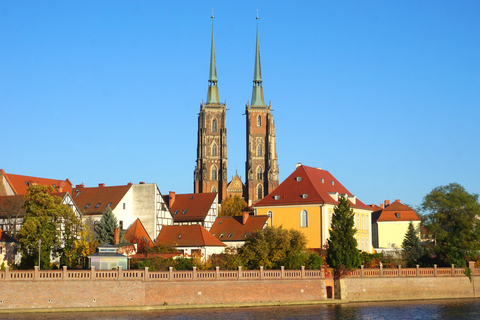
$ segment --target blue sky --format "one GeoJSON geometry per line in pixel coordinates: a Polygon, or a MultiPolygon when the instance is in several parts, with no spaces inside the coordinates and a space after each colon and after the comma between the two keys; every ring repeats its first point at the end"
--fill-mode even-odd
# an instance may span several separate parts
{"type": "Polygon", "coordinates": [[[0,1],[0,133],[2,137],[0,167],[9,173],[61,179],[68,178],[74,183],[117,185],[140,182],[157,183],[164,194],[171,190],[181,193],[193,193],[193,173],[196,157],[197,119],[200,103],[206,99],[210,48],[212,6],[215,14],[215,40],[220,99],[227,102],[228,176],[232,177],[236,170],[244,178],[245,148],[245,105],[251,98],[253,74],[257,7],[259,11],[262,72],[265,100],[271,102],[274,111],[281,182],[291,173],[298,162],[330,171],[345,187],[367,204],[397,199],[416,206],[434,187],[454,182],[461,183],[470,193],[480,193],[479,147],[480,91],[480,1],[298,1],[294,2],[242,1],[0,1]]]}

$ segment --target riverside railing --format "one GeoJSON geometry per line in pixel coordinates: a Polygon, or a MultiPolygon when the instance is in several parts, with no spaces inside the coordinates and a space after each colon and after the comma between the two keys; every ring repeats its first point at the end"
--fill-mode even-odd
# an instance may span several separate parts
{"type": "MultiPolygon", "coordinates": [[[[193,270],[183,271],[174,271],[171,266],[168,271],[151,271],[147,269],[124,270],[120,267],[116,270],[97,270],[93,267],[88,270],[68,270],[66,266],[59,270],[39,270],[37,266],[32,270],[10,270],[7,266],[4,271],[0,271],[0,281],[43,281],[62,280],[85,281],[118,280],[165,281],[197,281],[248,280],[321,279],[332,278],[331,269],[307,270],[303,267],[299,270],[286,270],[282,267],[278,270],[264,270],[262,266],[256,270],[244,270],[240,267],[236,270],[220,270],[218,266],[213,270],[198,270],[193,266],[193,270]]],[[[401,277],[450,277],[465,276],[465,268],[457,268],[453,265],[446,268],[438,268],[435,264],[433,268],[404,268],[400,267],[396,268],[366,268],[362,265],[360,269],[349,272],[345,277],[358,278],[401,277]]],[[[469,262],[472,276],[480,276],[480,268],[475,268],[473,262],[469,262]]]]}

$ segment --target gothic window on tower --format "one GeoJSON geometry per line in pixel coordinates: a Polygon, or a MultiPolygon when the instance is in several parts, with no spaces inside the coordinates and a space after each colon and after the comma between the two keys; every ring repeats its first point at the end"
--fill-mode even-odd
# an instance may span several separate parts
{"type": "Polygon", "coordinates": [[[258,115],[257,120],[257,126],[260,127],[261,127],[261,124],[262,120],[261,122],[261,117],[262,116],[258,115]]]}
{"type": "Polygon", "coordinates": [[[217,168],[214,164],[211,169],[211,180],[217,180],[218,173],[217,168]]]}
{"type": "Polygon", "coordinates": [[[257,199],[259,200],[263,198],[263,187],[260,183],[257,187],[257,199]]]}
{"type": "Polygon", "coordinates": [[[259,166],[257,169],[257,180],[262,180],[263,178],[263,172],[262,167],[259,166]]]}
{"type": "Polygon", "coordinates": [[[217,190],[215,186],[213,186],[211,190],[212,193],[216,193],[217,191],[217,190]]]}
{"type": "Polygon", "coordinates": [[[212,153],[211,151],[212,156],[217,156],[217,145],[214,143],[213,142],[212,149],[212,153]]]}
{"type": "Polygon", "coordinates": [[[258,156],[262,156],[262,146],[260,143],[257,147],[257,150],[256,155],[258,156]]]}
{"type": "Polygon", "coordinates": [[[214,118],[212,121],[212,132],[217,132],[217,120],[214,118]]]}

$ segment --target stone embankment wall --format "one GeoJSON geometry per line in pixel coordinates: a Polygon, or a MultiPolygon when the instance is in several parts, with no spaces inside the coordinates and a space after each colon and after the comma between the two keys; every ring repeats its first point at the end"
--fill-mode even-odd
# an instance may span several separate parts
{"type": "Polygon", "coordinates": [[[216,270],[202,271],[181,271],[151,272],[147,270],[128,270],[98,271],[94,270],[72,271],[65,269],[57,271],[10,271],[0,272],[0,309],[61,308],[84,308],[125,306],[130,307],[169,305],[245,303],[274,302],[317,301],[327,299],[326,282],[333,286],[332,278],[326,279],[323,271],[317,270],[248,270],[224,271],[217,268],[216,270]]]}
{"type": "MultiPolygon", "coordinates": [[[[284,302],[325,301],[332,297],[333,279],[320,270],[262,270],[248,270],[224,271],[220,269],[204,271],[172,271],[152,272],[148,270],[130,270],[98,271],[92,270],[72,271],[66,269],[55,271],[41,271],[37,269],[30,271],[0,271],[0,310],[43,308],[60,309],[58,308],[133,307],[175,305],[228,304],[284,302]]],[[[465,268],[453,268],[366,269],[362,268],[351,273],[345,278],[335,281],[335,298],[347,301],[379,301],[478,297],[480,293],[480,269],[475,269],[470,265],[472,269],[472,279],[464,275],[465,268]]]]}

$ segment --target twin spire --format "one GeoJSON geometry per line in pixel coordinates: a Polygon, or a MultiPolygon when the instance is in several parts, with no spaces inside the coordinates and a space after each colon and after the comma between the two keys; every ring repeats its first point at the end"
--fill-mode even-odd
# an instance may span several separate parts
{"type": "MultiPolygon", "coordinates": [[[[260,51],[259,41],[258,22],[259,18],[257,15],[257,28],[256,41],[255,62],[254,71],[253,88],[252,95],[251,106],[265,106],[264,99],[261,74],[260,51]]],[[[220,104],[219,99],[218,86],[218,82],[216,68],[215,52],[214,37],[214,17],[212,14],[212,31],[211,48],[210,69],[208,82],[207,105],[212,104],[220,104]]]]}

